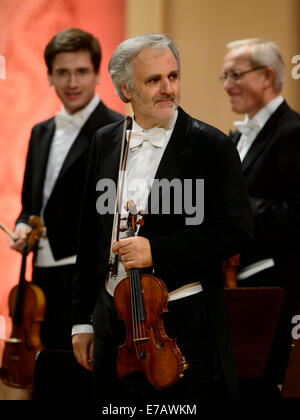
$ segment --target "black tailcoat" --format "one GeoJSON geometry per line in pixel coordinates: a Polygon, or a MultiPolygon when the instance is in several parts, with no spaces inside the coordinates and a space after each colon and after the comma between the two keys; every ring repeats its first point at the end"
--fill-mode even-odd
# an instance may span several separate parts
{"type": "MultiPolygon", "coordinates": [[[[185,217],[190,217],[183,207],[182,214],[176,214],[172,208],[170,214],[146,214],[144,218],[145,223],[138,233],[150,240],[155,273],[164,280],[169,292],[185,284],[200,281],[207,301],[218,346],[219,355],[224,373],[231,395],[235,395],[232,351],[228,331],[221,270],[221,261],[241,251],[241,243],[250,239],[251,225],[250,208],[237,151],[228,137],[214,128],[191,117],[179,108],[178,117],[170,140],[159,165],[155,178],[160,180],[164,178],[171,180],[204,179],[204,221],[198,225],[187,225],[185,217]]],[[[98,180],[107,178],[117,182],[122,133],[123,128],[120,122],[95,132],[88,172],[81,223],[74,298],[73,305],[73,324],[90,323],[92,314],[99,289],[104,288],[104,282],[107,270],[113,215],[109,214],[99,215],[96,208],[96,201],[102,193],[95,190],[98,180]]],[[[161,201],[162,197],[152,197],[150,192],[151,199],[161,201]]]]}
{"type": "MultiPolygon", "coordinates": [[[[61,259],[76,254],[76,248],[79,216],[90,145],[95,131],[104,126],[122,119],[121,115],[107,108],[104,104],[100,102],[80,131],[66,157],[44,211],[44,216],[48,239],[55,259],[61,259]]],[[[40,215],[42,207],[43,190],[50,148],[55,132],[55,119],[51,118],[34,126],[32,130],[28,151],[22,193],[22,210],[18,218],[17,223],[23,222],[27,224],[29,215],[40,215]]]]}

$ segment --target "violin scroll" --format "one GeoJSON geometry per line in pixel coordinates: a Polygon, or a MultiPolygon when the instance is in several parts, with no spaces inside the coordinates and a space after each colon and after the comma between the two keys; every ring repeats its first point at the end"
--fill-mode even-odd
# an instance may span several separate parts
{"type": "Polygon", "coordinates": [[[45,229],[39,216],[31,215],[29,218],[28,222],[31,227],[32,227],[32,231],[28,234],[27,243],[27,252],[30,252],[34,247],[37,242],[43,233],[45,233],[45,229]]]}

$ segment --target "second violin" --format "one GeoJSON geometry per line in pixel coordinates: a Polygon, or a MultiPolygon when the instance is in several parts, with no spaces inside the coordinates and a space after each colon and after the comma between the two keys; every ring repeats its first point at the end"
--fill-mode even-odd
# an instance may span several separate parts
{"type": "Polygon", "coordinates": [[[46,303],[44,294],[38,286],[25,279],[26,259],[29,252],[33,249],[44,229],[41,221],[38,216],[31,216],[29,219],[29,224],[32,228],[23,250],[22,261],[19,283],[11,291],[9,297],[9,302],[10,314],[12,318],[13,326],[11,337],[6,340],[3,356],[1,374],[1,378],[4,383],[11,387],[29,389],[33,388],[34,384],[34,371],[35,361],[37,354],[43,347],[40,338],[40,324],[44,318],[45,307],[46,303]]]}

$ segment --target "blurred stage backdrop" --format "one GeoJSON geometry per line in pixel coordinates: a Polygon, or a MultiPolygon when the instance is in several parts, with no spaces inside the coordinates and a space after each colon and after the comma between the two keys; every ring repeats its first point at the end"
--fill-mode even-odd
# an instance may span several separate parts
{"type": "MultiPolygon", "coordinates": [[[[0,50],[2,70],[0,80],[0,222],[10,230],[14,230],[14,222],[20,210],[20,195],[28,142],[32,126],[37,123],[54,115],[61,107],[53,88],[48,86],[46,66],[43,57],[44,47],[56,32],[69,27],[79,27],[90,32],[100,40],[103,56],[100,73],[100,83],[97,87],[97,91],[106,105],[120,112],[124,112],[122,103],[116,95],[107,71],[107,64],[112,53],[118,44],[123,41],[125,32],[124,13],[124,0],[51,0],[0,0],[0,50]]],[[[7,235],[0,229],[0,339],[5,335],[9,337],[11,325],[8,316],[7,298],[12,287],[18,282],[21,262],[21,256],[9,248],[7,235]]],[[[31,279],[30,259],[28,259],[27,278],[31,279]]],[[[3,347],[3,340],[0,340],[0,355],[3,347]]]]}

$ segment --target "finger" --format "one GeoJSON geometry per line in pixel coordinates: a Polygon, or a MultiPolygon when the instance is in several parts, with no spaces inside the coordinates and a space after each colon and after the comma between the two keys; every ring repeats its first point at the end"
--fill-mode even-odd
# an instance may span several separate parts
{"type": "Polygon", "coordinates": [[[132,268],[136,268],[136,266],[133,261],[129,261],[127,262],[123,262],[125,270],[128,270],[132,268]]]}
{"type": "Polygon", "coordinates": [[[82,351],[81,349],[78,350],[74,348],[74,352],[76,359],[80,365],[81,365],[88,370],[92,370],[90,363],[88,361],[88,356],[86,351],[82,351]]]}
{"type": "Polygon", "coordinates": [[[92,342],[89,348],[89,350],[88,363],[91,369],[92,369],[93,355],[93,344],[92,342]]]}
{"type": "Polygon", "coordinates": [[[119,247],[120,247],[119,242],[116,242],[116,240],[113,244],[112,248],[112,252],[116,254],[118,253],[119,247]]]}
{"type": "Polygon", "coordinates": [[[24,245],[25,241],[21,239],[20,239],[16,241],[14,241],[10,240],[9,244],[10,248],[16,251],[21,252],[22,252],[24,245]]]}
{"type": "Polygon", "coordinates": [[[113,246],[112,251],[117,254],[120,255],[122,255],[129,250],[129,246],[131,245],[131,242],[125,239],[115,243],[117,244],[113,246]]]}

